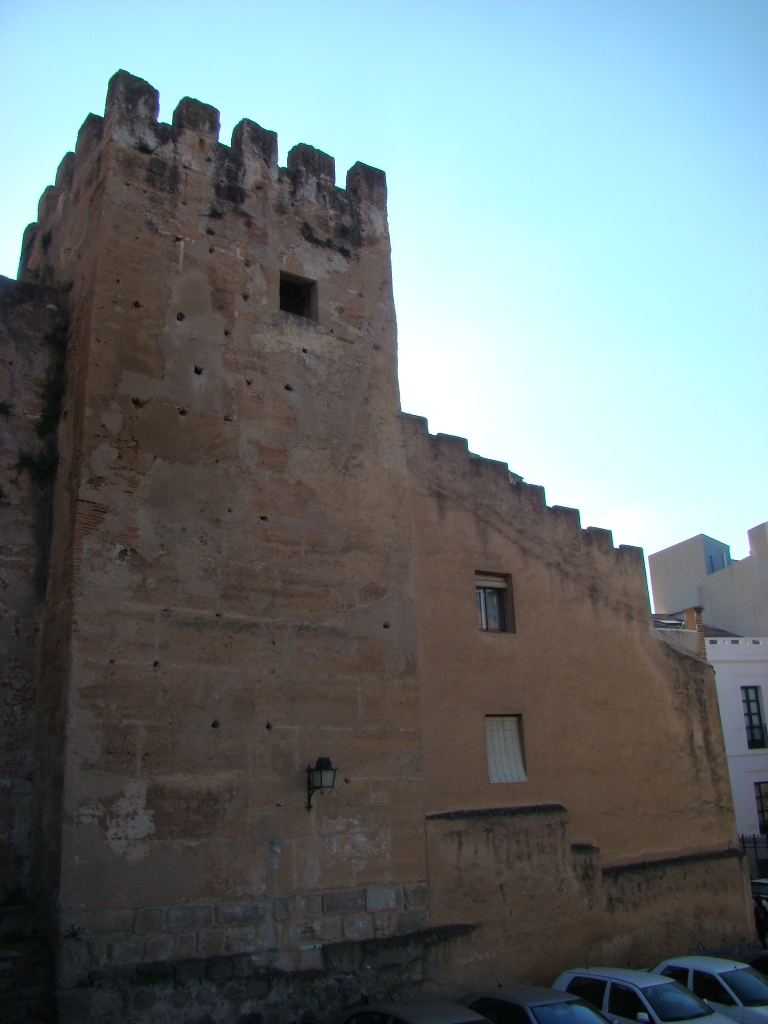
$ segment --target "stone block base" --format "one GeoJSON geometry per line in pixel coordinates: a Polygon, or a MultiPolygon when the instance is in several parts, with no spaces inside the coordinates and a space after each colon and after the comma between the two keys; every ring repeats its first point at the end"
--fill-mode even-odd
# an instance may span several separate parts
{"type": "Polygon", "coordinates": [[[400,936],[355,942],[344,942],[290,954],[249,954],[119,965],[92,970],[84,984],[57,991],[59,1024],[257,1024],[291,1024],[312,1021],[357,1003],[424,997],[436,972],[435,948],[474,930],[471,926],[451,926],[400,936]]]}

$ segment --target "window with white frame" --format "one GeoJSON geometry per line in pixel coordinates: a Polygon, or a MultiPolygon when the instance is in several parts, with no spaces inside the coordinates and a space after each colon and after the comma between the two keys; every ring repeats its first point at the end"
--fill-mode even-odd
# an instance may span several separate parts
{"type": "Polygon", "coordinates": [[[487,757],[489,781],[493,783],[518,782],[528,781],[525,767],[522,728],[522,715],[490,715],[485,717],[486,731],[487,757]]]}
{"type": "Polygon", "coordinates": [[[515,632],[514,615],[511,590],[507,576],[476,572],[475,576],[476,588],[476,598],[478,618],[478,626],[480,630],[491,632],[515,632]]]}

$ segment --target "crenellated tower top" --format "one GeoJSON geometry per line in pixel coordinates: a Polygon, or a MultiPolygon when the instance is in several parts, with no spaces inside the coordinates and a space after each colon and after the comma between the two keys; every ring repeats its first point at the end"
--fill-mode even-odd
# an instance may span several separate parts
{"type": "Polygon", "coordinates": [[[288,152],[287,167],[278,167],[278,135],[245,118],[233,129],[230,146],[219,141],[220,121],[218,109],[191,97],[183,97],[174,111],[171,125],[159,121],[159,92],[149,83],[121,69],[109,81],[104,116],[89,114],[79,131],[75,152],[66,154],[59,167],[55,182],[41,197],[37,222],[28,226],[24,234],[19,277],[32,268],[34,277],[40,277],[43,265],[54,264],[54,276],[67,277],[65,267],[56,267],[57,246],[51,247],[54,220],[62,198],[85,163],[111,143],[145,157],[145,179],[152,188],[180,197],[181,170],[204,172],[211,178],[217,203],[228,205],[234,213],[269,182],[288,185],[292,201],[306,201],[339,216],[330,234],[311,222],[299,224],[306,240],[348,257],[357,255],[361,247],[387,237],[385,172],[359,162],[348,170],[344,190],[336,186],[334,158],[310,145],[298,144],[288,152]]]}

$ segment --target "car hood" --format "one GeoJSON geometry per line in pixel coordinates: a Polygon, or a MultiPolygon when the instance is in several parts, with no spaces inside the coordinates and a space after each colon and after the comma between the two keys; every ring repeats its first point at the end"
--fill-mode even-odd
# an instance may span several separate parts
{"type": "Polygon", "coordinates": [[[733,1018],[728,1017],[716,1011],[711,1015],[696,1020],[701,1024],[733,1024],[733,1018]]]}
{"type": "Polygon", "coordinates": [[[750,1024],[751,1021],[755,1024],[764,1022],[768,1022],[768,1006],[754,1007],[745,1007],[743,1009],[743,1018],[744,1024],[750,1024]]]}

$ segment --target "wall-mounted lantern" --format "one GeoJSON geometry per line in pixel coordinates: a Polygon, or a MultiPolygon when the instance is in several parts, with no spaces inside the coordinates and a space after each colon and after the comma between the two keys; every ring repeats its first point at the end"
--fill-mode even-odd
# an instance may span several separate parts
{"type": "Polygon", "coordinates": [[[316,791],[326,789],[333,788],[335,783],[336,769],[332,767],[331,759],[326,757],[319,757],[314,768],[308,766],[306,770],[307,776],[307,811],[311,810],[311,802],[312,796],[316,791]]]}

